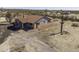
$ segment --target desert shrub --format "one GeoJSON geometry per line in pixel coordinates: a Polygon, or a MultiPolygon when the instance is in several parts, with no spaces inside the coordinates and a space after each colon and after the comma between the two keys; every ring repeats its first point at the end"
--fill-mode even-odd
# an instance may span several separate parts
{"type": "Polygon", "coordinates": [[[79,22],[79,19],[76,19],[77,22],[79,22]]]}
{"type": "Polygon", "coordinates": [[[69,20],[68,17],[66,17],[62,18],[66,21],[69,20]]]}
{"type": "Polygon", "coordinates": [[[77,48],[79,48],[79,45],[77,45],[77,48]]]}
{"type": "Polygon", "coordinates": [[[74,23],[70,26],[75,27],[79,27],[79,24],[75,23],[74,23]]]}
{"type": "Polygon", "coordinates": [[[73,22],[79,22],[79,19],[77,17],[73,16],[72,17],[68,17],[69,20],[73,22]]]}
{"type": "Polygon", "coordinates": [[[71,34],[67,31],[63,31],[63,34],[71,34]]]}
{"type": "Polygon", "coordinates": [[[57,16],[55,15],[53,15],[52,18],[57,18],[57,16]]]}
{"type": "Polygon", "coordinates": [[[18,47],[10,48],[10,51],[13,52],[23,52],[25,48],[25,46],[21,46],[23,47],[18,47]]]}

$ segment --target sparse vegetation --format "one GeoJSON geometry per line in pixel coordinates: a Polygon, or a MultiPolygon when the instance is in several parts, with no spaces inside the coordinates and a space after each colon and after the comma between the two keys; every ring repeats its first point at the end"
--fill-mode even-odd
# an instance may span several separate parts
{"type": "Polygon", "coordinates": [[[6,19],[10,24],[11,22],[12,18],[11,20],[11,14],[12,13],[8,12],[6,14],[6,19]]]}
{"type": "Polygon", "coordinates": [[[65,35],[71,34],[67,31],[63,31],[63,34],[67,34],[65,35]]]}
{"type": "MultiPolygon", "coordinates": [[[[0,14],[1,17],[6,16],[4,17],[8,18],[8,22],[12,23],[11,22],[11,17],[13,18],[18,15],[31,15],[29,14],[36,15],[41,15],[45,16],[46,15],[52,17],[52,22],[49,23],[44,25],[45,24],[41,25],[38,29],[28,30],[30,31],[19,30],[11,33],[13,33],[14,34],[10,35],[11,31],[7,30],[6,24],[4,27],[1,27],[2,26],[4,25],[0,25],[0,47],[0,51],[9,51],[5,48],[7,48],[11,51],[9,52],[17,52],[15,51],[19,52],[36,51],[79,51],[79,17],[78,19],[79,15],[79,11],[67,11],[62,12],[59,10],[23,10],[15,9],[9,10],[11,9],[7,10],[10,11],[6,14],[7,13],[0,14]],[[60,35],[60,23],[63,18],[63,32],[62,30],[63,34],[64,35],[60,35]],[[67,13],[67,12],[71,12],[69,13],[67,13]],[[65,12],[66,12],[65,14],[64,12],[65,12]]],[[[5,11],[7,11],[6,9],[5,11]]]]}
{"type": "Polygon", "coordinates": [[[1,44],[5,41],[7,41],[5,39],[10,35],[11,31],[7,30],[7,26],[1,26],[0,24],[0,44],[1,44]]]}
{"type": "Polygon", "coordinates": [[[70,26],[75,27],[79,27],[79,24],[77,23],[72,23],[72,25],[70,26]]]}

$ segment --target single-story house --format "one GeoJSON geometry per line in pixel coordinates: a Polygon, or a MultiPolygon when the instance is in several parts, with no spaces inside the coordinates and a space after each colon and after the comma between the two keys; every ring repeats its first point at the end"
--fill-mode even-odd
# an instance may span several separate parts
{"type": "Polygon", "coordinates": [[[15,22],[18,23],[18,24],[14,26],[16,27],[20,24],[21,25],[22,25],[21,29],[22,28],[26,30],[30,29],[34,29],[38,28],[39,25],[46,24],[49,22],[51,22],[52,18],[51,20],[51,17],[46,16],[34,15],[20,15],[16,17],[15,18],[15,22]]]}

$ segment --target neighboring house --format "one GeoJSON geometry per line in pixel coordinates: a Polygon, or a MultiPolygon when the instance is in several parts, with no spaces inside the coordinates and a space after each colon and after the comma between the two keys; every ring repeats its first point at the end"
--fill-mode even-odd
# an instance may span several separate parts
{"type": "MultiPolygon", "coordinates": [[[[22,14],[16,17],[15,18],[15,22],[16,20],[22,23],[22,28],[26,30],[30,29],[34,29],[38,28],[39,25],[46,24],[51,21],[51,17],[45,16],[33,15],[22,15],[22,14]]],[[[18,26],[17,24],[16,26],[18,26]]]]}
{"type": "Polygon", "coordinates": [[[0,24],[9,24],[6,19],[6,17],[0,17],[0,24]]]}
{"type": "Polygon", "coordinates": [[[0,17],[0,22],[7,22],[5,17],[0,17]]]}

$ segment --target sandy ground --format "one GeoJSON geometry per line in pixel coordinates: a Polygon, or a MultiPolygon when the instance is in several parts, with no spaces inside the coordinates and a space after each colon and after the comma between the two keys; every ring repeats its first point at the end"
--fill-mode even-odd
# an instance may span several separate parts
{"type": "Polygon", "coordinates": [[[60,35],[60,22],[56,21],[58,22],[53,22],[50,27],[48,24],[48,27],[47,27],[42,30],[41,29],[39,30],[32,30],[27,32],[22,30],[20,30],[16,32],[11,33],[10,36],[7,37],[5,42],[0,45],[0,51],[7,51],[5,52],[9,51],[13,52],[17,51],[22,52],[26,51],[27,52],[49,52],[47,51],[52,52],[56,52],[54,51],[63,52],[69,52],[73,51],[74,52],[79,51],[79,27],[73,27],[71,26],[73,22],[69,21],[65,21],[64,24],[63,35],[60,35]]]}
{"type": "MultiPolygon", "coordinates": [[[[54,48],[58,51],[63,51],[67,52],[70,51],[76,51],[74,52],[79,51],[79,27],[73,27],[71,26],[73,22],[69,21],[65,21],[67,22],[64,22],[64,27],[63,31],[69,32],[67,33],[69,34],[64,34],[62,35],[58,34],[53,36],[52,34],[50,41],[51,42],[53,43],[50,45],[54,45],[54,48]]],[[[77,23],[78,23],[78,22],[77,21],[77,23]]]]}
{"type": "Polygon", "coordinates": [[[2,52],[6,51],[6,52],[8,51],[13,52],[17,52],[15,51],[20,52],[48,52],[55,51],[55,50],[51,48],[46,44],[43,42],[39,40],[38,39],[38,38],[34,36],[35,37],[30,37],[31,35],[29,33],[29,36],[26,32],[25,34],[25,31],[21,30],[23,31],[21,31],[18,33],[12,33],[11,36],[10,35],[7,39],[7,41],[5,41],[2,45],[1,43],[0,50],[0,51],[4,51],[2,52]]]}
{"type": "Polygon", "coordinates": [[[5,37],[6,38],[10,35],[11,31],[7,30],[7,25],[0,25],[0,44],[4,42],[5,41],[5,37]]]}

